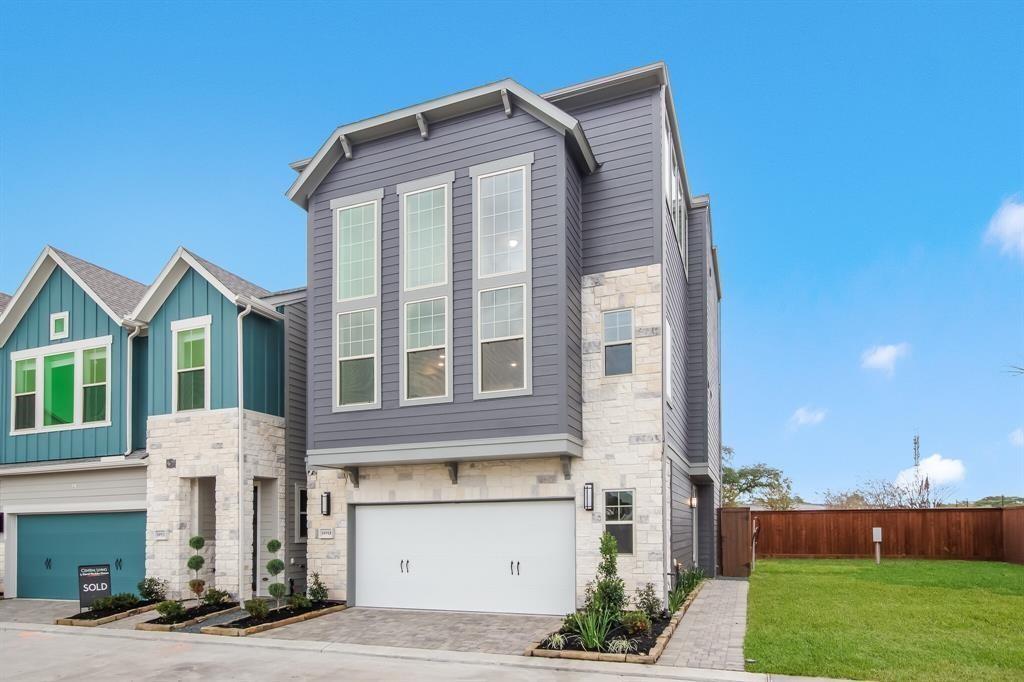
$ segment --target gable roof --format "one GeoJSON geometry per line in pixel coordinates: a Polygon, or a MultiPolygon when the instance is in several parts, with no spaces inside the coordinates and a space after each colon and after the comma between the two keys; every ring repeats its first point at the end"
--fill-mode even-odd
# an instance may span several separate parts
{"type": "Polygon", "coordinates": [[[237,305],[244,306],[252,305],[254,311],[266,317],[278,320],[282,316],[270,305],[260,300],[271,292],[200,257],[184,247],[179,247],[138,303],[131,315],[132,319],[148,324],[184,275],[190,268],[206,280],[228,299],[237,305]]]}
{"type": "Polygon", "coordinates": [[[0,292],[0,312],[1,314],[8,304],[12,297],[6,293],[0,292]]]}
{"type": "Polygon", "coordinates": [[[146,290],[145,285],[47,245],[42,251],[18,289],[0,309],[0,344],[4,344],[55,268],[59,267],[110,317],[119,324],[132,325],[131,312],[146,290]]]}
{"type": "Polygon", "coordinates": [[[353,158],[355,145],[409,130],[419,129],[424,138],[428,137],[430,123],[501,105],[510,116],[513,103],[565,136],[573,152],[588,173],[595,172],[598,164],[579,121],[555,105],[511,79],[500,81],[418,104],[375,117],[341,126],[332,133],[313,157],[289,164],[300,174],[286,192],[287,197],[304,208],[308,205],[308,197],[341,158],[353,158]]]}

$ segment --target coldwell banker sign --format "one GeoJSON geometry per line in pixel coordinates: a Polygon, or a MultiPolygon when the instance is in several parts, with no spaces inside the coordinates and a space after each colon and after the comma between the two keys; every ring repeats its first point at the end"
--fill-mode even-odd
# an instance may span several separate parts
{"type": "Polygon", "coordinates": [[[110,565],[85,565],[78,567],[78,579],[80,608],[88,608],[98,598],[111,595],[110,565]]]}

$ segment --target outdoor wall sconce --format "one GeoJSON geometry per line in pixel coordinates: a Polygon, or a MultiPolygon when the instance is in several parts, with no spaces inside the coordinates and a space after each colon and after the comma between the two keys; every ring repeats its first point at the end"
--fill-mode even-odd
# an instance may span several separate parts
{"type": "Polygon", "coordinates": [[[331,513],[331,492],[322,492],[320,499],[320,504],[321,514],[324,516],[329,516],[331,513]]]}
{"type": "Polygon", "coordinates": [[[694,509],[697,508],[698,504],[698,498],[695,496],[691,496],[689,500],[689,506],[694,509]]]}
{"type": "Polygon", "coordinates": [[[585,511],[592,511],[594,504],[594,487],[593,483],[585,483],[583,489],[583,503],[585,511]]]}

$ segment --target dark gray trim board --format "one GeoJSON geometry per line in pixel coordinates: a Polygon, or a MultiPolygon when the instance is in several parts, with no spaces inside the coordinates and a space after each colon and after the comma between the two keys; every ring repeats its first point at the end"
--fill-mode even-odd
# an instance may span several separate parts
{"type": "Polygon", "coordinates": [[[568,434],[555,434],[512,438],[479,439],[430,443],[411,443],[362,447],[319,449],[307,451],[307,467],[362,466],[436,463],[448,461],[476,461],[563,456],[582,457],[582,440],[568,434]]]}

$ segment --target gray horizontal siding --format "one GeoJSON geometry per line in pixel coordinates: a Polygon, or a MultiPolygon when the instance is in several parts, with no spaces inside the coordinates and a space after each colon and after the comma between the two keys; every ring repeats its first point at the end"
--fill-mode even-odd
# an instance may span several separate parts
{"type": "Polygon", "coordinates": [[[0,510],[10,505],[35,504],[137,502],[144,508],[146,499],[146,466],[138,466],[99,470],[6,476],[0,478],[0,510]]]}
{"type": "Polygon", "coordinates": [[[671,461],[670,465],[671,523],[671,558],[689,568],[693,566],[693,511],[689,503],[691,497],[693,493],[693,486],[683,466],[678,461],[671,461]]]}
{"type": "Polygon", "coordinates": [[[582,279],[583,269],[582,246],[582,179],[578,170],[571,161],[565,164],[566,186],[566,289],[567,330],[566,343],[567,410],[568,432],[582,439],[582,279]]]}
{"type": "Polygon", "coordinates": [[[286,451],[286,469],[285,550],[288,559],[285,579],[294,579],[295,591],[304,591],[307,559],[307,546],[305,542],[297,542],[296,535],[297,488],[306,488],[305,458],[306,446],[306,417],[307,325],[306,304],[305,300],[284,307],[285,357],[285,388],[284,405],[286,425],[285,439],[286,451]]]}
{"type": "Polygon", "coordinates": [[[692,461],[704,462],[707,458],[707,329],[706,310],[707,267],[705,260],[707,228],[707,209],[690,210],[688,223],[689,245],[689,278],[687,288],[687,332],[686,336],[687,408],[687,457],[692,461]]]}
{"type": "Polygon", "coordinates": [[[352,160],[341,160],[311,197],[309,282],[310,322],[310,396],[309,449],[567,432],[567,382],[558,378],[566,356],[566,313],[563,301],[565,269],[561,261],[565,209],[558,190],[564,182],[559,160],[565,158],[565,139],[550,128],[519,109],[509,118],[498,108],[432,125],[426,141],[415,130],[357,146],[352,160]],[[472,264],[472,187],[468,172],[469,166],[529,152],[536,156],[532,171],[533,395],[473,401],[472,264]],[[396,184],[454,170],[453,199],[453,354],[453,403],[399,407],[399,206],[396,184]],[[385,187],[382,206],[381,367],[382,409],[333,413],[331,328],[332,268],[332,217],[330,199],[385,187]]]}
{"type": "Polygon", "coordinates": [[[719,337],[719,302],[715,280],[711,269],[713,265],[711,255],[711,239],[705,239],[705,259],[708,281],[705,289],[707,330],[706,343],[706,361],[708,386],[707,395],[707,457],[712,470],[719,471],[721,455],[721,399],[719,337]]]}
{"type": "Polygon", "coordinates": [[[663,211],[664,249],[665,313],[672,330],[672,361],[673,397],[671,402],[665,394],[665,436],[668,454],[680,461],[688,461],[687,432],[688,379],[687,366],[687,341],[689,337],[686,312],[687,298],[687,284],[679,245],[674,235],[670,216],[666,207],[663,211]]]}
{"type": "Polygon", "coordinates": [[[656,197],[660,192],[658,181],[658,149],[659,91],[655,89],[622,98],[575,108],[568,102],[565,109],[579,120],[601,166],[583,181],[583,273],[589,274],[645,265],[659,261],[658,224],[660,217],[656,211],[656,197]]]}

